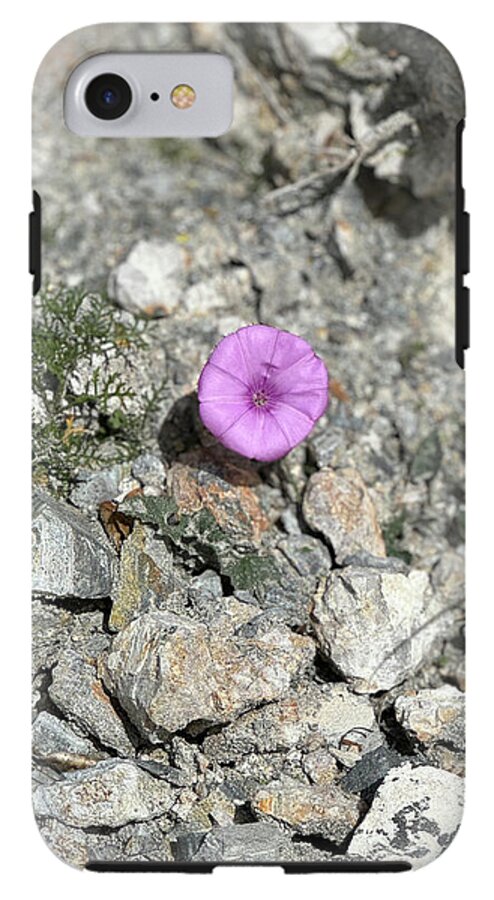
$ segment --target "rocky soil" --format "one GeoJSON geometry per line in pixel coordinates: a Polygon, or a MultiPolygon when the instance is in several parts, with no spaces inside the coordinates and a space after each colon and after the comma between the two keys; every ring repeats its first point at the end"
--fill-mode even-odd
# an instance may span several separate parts
{"type": "MultiPolygon", "coordinates": [[[[158,26],[95,28],[66,38],[65,49],[45,58],[35,93],[35,185],[43,198],[45,291],[56,285],[90,291],[106,300],[115,324],[147,320],[145,338],[125,365],[116,348],[77,361],[61,401],[65,432],[53,452],[64,454],[74,433],[93,434],[94,420],[70,400],[96,369],[128,381],[126,414],[138,415],[155,384],[162,385],[146,431],[120,459],[116,419],[105,431],[97,466],[71,458],[68,477],[49,468],[35,478],[33,537],[33,715],[34,809],[43,837],[56,853],[77,867],[93,862],[329,862],[352,859],[425,865],[448,845],[460,824],[464,767],[463,570],[463,378],[454,361],[453,240],[454,127],[462,112],[462,89],[454,64],[436,42],[401,26],[158,26]],[[230,133],[214,141],[97,141],[70,136],[59,121],[60,90],[75,61],[116,42],[120,48],[147,49],[207,49],[230,53],[237,74],[236,120],[230,133]],[[327,364],[331,379],[331,405],[308,439],[277,464],[258,465],[222,449],[199,423],[195,390],[201,368],[220,336],[254,320],[289,329],[308,340],[327,364]]],[[[56,386],[47,361],[36,360],[35,433],[48,420],[56,386]]],[[[44,305],[42,294],[35,300],[35,325],[44,305]]],[[[110,400],[110,415],[120,409],[118,396],[110,400]]]]}

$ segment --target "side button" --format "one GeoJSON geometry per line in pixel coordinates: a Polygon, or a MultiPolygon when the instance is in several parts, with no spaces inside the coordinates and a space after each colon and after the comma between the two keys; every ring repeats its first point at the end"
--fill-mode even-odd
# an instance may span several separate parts
{"type": "Polygon", "coordinates": [[[33,190],[33,209],[29,216],[29,272],[33,277],[33,284],[32,289],[33,297],[39,291],[41,284],[41,198],[37,192],[33,190]]]}
{"type": "Polygon", "coordinates": [[[461,328],[461,338],[464,351],[470,347],[470,293],[469,288],[463,286],[461,294],[461,312],[460,316],[461,328]]]}
{"type": "Polygon", "coordinates": [[[470,293],[468,287],[462,286],[457,295],[456,322],[456,361],[459,367],[463,370],[465,361],[464,355],[464,351],[468,349],[470,345],[470,293]]]}
{"type": "Polygon", "coordinates": [[[462,267],[461,270],[464,275],[469,273],[470,269],[470,216],[468,212],[463,211],[462,220],[461,256],[462,267]]]}

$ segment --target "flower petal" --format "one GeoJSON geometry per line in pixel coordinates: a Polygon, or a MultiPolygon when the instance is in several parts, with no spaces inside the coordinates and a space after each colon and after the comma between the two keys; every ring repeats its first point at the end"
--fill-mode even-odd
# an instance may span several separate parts
{"type": "Polygon", "coordinates": [[[281,332],[274,327],[263,325],[253,325],[239,329],[236,333],[237,340],[244,364],[249,372],[249,383],[253,389],[261,387],[270,373],[273,358],[281,332]]]}
{"type": "Polygon", "coordinates": [[[252,367],[239,341],[238,332],[228,335],[218,343],[212,353],[206,366],[213,365],[217,367],[219,371],[233,374],[239,381],[243,382],[246,387],[250,385],[252,381],[252,367]]]}
{"type": "Polygon", "coordinates": [[[271,416],[274,417],[278,425],[283,431],[290,449],[294,447],[307,437],[314,425],[315,420],[304,412],[281,401],[274,405],[270,412],[271,416]]]}
{"type": "Polygon", "coordinates": [[[238,376],[235,370],[232,372],[222,368],[219,368],[212,356],[203,369],[199,380],[198,391],[198,396],[201,403],[205,401],[212,401],[231,400],[237,402],[241,402],[245,398],[250,396],[248,389],[242,380],[238,376]]]}
{"type": "Polygon", "coordinates": [[[203,423],[209,431],[224,443],[223,437],[233,425],[243,417],[251,408],[249,403],[242,401],[240,402],[229,402],[226,404],[219,402],[203,402],[200,407],[200,415],[203,423]]]}
{"type": "Polygon", "coordinates": [[[300,392],[305,391],[312,392],[316,390],[328,390],[328,376],[327,369],[322,361],[312,350],[310,355],[306,355],[295,360],[289,367],[282,370],[273,375],[269,382],[270,389],[275,391],[279,397],[292,392],[300,392]]]}
{"type": "Polygon", "coordinates": [[[287,436],[274,417],[267,413],[265,409],[251,407],[248,412],[236,421],[221,438],[221,442],[228,448],[249,458],[261,461],[272,461],[285,455],[291,448],[287,436]]]}
{"type": "Polygon", "coordinates": [[[300,363],[305,357],[310,358],[315,354],[310,344],[302,338],[289,332],[283,331],[279,331],[275,351],[272,362],[272,376],[279,372],[284,372],[296,364],[300,363]]]}

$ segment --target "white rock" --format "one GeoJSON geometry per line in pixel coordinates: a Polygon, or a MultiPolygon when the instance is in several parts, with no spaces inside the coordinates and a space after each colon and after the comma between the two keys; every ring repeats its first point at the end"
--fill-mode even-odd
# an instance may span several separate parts
{"type": "Polygon", "coordinates": [[[461,822],[463,806],[463,779],[450,773],[428,766],[413,767],[407,764],[390,771],[377,791],[369,811],[355,832],[349,847],[348,856],[371,861],[397,861],[408,862],[415,868],[422,867],[440,855],[453,839],[461,822]]]}
{"type": "Polygon", "coordinates": [[[290,23],[287,27],[301,39],[305,50],[311,58],[333,59],[342,55],[348,50],[357,33],[357,25],[345,24],[344,28],[341,24],[329,23],[290,23]]]}
{"type": "Polygon", "coordinates": [[[162,815],[167,812],[173,802],[175,794],[164,780],[155,778],[133,763],[113,760],[102,762],[87,770],[67,774],[63,780],[39,787],[33,794],[34,815],[55,817],[70,826],[82,828],[93,827],[106,827],[117,828],[129,822],[145,821],[162,815]]]}
{"type": "Polygon", "coordinates": [[[183,248],[173,242],[163,243],[140,240],[132,249],[126,260],[114,269],[110,275],[108,285],[108,294],[125,309],[133,313],[142,313],[151,314],[159,312],[168,314],[178,307],[183,286],[182,281],[185,268],[185,257],[183,248]]]}
{"type": "Polygon", "coordinates": [[[343,675],[357,692],[370,693],[389,689],[402,681],[422,664],[444,624],[426,572],[415,570],[405,574],[374,566],[351,565],[331,572],[315,598],[313,612],[314,627],[322,652],[343,675]]]}

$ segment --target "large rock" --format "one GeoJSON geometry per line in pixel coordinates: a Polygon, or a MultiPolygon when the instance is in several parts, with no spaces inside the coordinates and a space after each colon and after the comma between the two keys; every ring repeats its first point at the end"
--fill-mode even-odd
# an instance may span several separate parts
{"type": "Polygon", "coordinates": [[[277,702],[269,704],[258,710],[249,711],[218,733],[207,737],[203,746],[204,752],[213,759],[222,763],[228,763],[248,754],[286,753],[294,748],[307,751],[327,747],[339,747],[342,738],[355,730],[365,732],[377,728],[372,706],[366,698],[356,696],[344,685],[336,684],[323,688],[313,684],[302,686],[299,690],[293,691],[277,702]]]}
{"type": "Polygon", "coordinates": [[[181,456],[180,461],[173,464],[170,469],[168,479],[170,493],[177,505],[179,514],[189,516],[204,510],[209,511],[218,525],[229,539],[240,545],[250,546],[257,545],[270,524],[262,508],[258,491],[261,481],[254,469],[247,463],[245,468],[226,461],[219,462],[205,451],[192,451],[181,456]]]}
{"type": "Polygon", "coordinates": [[[397,698],[394,705],[397,721],[422,748],[429,760],[440,767],[459,775],[464,775],[465,729],[465,695],[454,686],[446,684],[438,688],[429,690],[422,690],[402,695],[397,698]]]}
{"type": "Polygon", "coordinates": [[[417,868],[427,864],[443,852],[455,835],[461,822],[463,806],[463,780],[457,776],[429,766],[413,768],[410,763],[389,772],[376,794],[369,811],[355,832],[348,850],[349,857],[355,857],[369,861],[397,861],[406,862],[417,868]]]}
{"type": "Polygon", "coordinates": [[[146,821],[162,815],[169,810],[174,800],[175,794],[167,783],[161,779],[157,779],[129,761],[111,761],[102,761],[90,769],[80,772],[69,773],[65,778],[50,785],[43,785],[34,792],[33,801],[35,815],[41,817],[54,817],[67,825],[80,828],[97,827],[117,828],[130,822],[146,821]]]}
{"type": "Polygon", "coordinates": [[[331,784],[320,785],[305,785],[297,781],[286,779],[269,784],[257,793],[252,804],[254,811],[261,817],[272,819],[292,828],[301,835],[318,835],[336,843],[341,843],[356,826],[360,816],[360,802],[356,797],[331,784]]]}
{"type": "Polygon", "coordinates": [[[125,728],[99,678],[95,664],[91,659],[84,658],[74,650],[68,648],[62,654],[53,671],[49,694],[51,699],[62,712],[88,733],[95,736],[103,746],[114,749],[123,756],[133,756],[135,752],[133,745],[128,736],[125,728]]]}
{"type": "Polygon", "coordinates": [[[290,844],[289,837],[279,828],[269,823],[257,822],[236,825],[215,829],[207,834],[180,835],[172,845],[176,861],[252,863],[261,862],[271,862],[284,859],[289,851],[290,844]]]}
{"type": "Polygon", "coordinates": [[[322,533],[331,544],[338,562],[342,562],[345,557],[363,551],[379,557],[387,554],[374,506],[359,472],[353,468],[333,469],[328,467],[312,475],[308,482],[303,502],[303,514],[307,523],[314,531],[322,533]]]}
{"type": "Polygon", "coordinates": [[[151,315],[167,315],[174,311],[179,303],[184,284],[186,257],[185,250],[176,243],[170,242],[150,242],[141,240],[134,245],[126,260],[116,267],[110,275],[108,283],[108,294],[125,309],[133,313],[151,315]]]}
{"type": "Polygon", "coordinates": [[[421,571],[411,571],[407,574],[387,570],[378,566],[351,566],[331,572],[315,598],[313,612],[314,629],[322,652],[341,673],[356,691],[372,693],[392,688],[417,669],[427,656],[433,642],[441,632],[442,623],[437,604],[426,573],[421,571]]]}
{"type": "Polygon", "coordinates": [[[99,598],[108,596],[112,585],[115,556],[105,538],[100,526],[92,523],[82,514],[65,503],[56,500],[37,490],[33,500],[33,592],[55,597],[99,598]]]}
{"type": "MultiPolygon", "coordinates": [[[[245,638],[237,634],[238,618],[227,616],[208,626],[166,612],[150,611],[131,623],[114,638],[111,650],[103,664],[104,680],[144,736],[154,742],[160,742],[169,734],[193,725],[195,730],[230,721],[252,706],[277,699],[288,692],[292,680],[309,666],[314,655],[314,645],[310,638],[292,633],[287,627],[274,625],[265,631],[245,638]]],[[[246,609],[246,604],[238,604],[239,610],[246,609]]]]}

